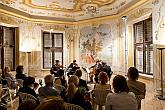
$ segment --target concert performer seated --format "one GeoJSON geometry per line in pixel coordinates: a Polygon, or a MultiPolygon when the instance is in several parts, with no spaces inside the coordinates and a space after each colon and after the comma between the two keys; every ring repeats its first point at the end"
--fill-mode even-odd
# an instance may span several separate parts
{"type": "Polygon", "coordinates": [[[77,65],[76,60],[72,60],[74,61],[68,66],[69,71],[70,70],[67,74],[68,78],[70,74],[71,75],[75,75],[74,74],[77,69],[80,69],[80,67],[78,67],[78,63],[77,65]]]}
{"type": "Polygon", "coordinates": [[[61,70],[62,66],[61,64],[60,66],[60,61],[58,60],[56,60],[56,62],[52,67],[50,71],[52,75],[53,74],[55,77],[59,77],[59,72],[58,72],[60,68],[61,70]]]}
{"type": "Polygon", "coordinates": [[[93,78],[95,75],[95,79],[94,77],[96,83],[98,83],[98,76],[102,69],[102,66],[99,60],[97,60],[95,65],[91,66],[90,69],[90,82],[93,82],[93,78]]]}

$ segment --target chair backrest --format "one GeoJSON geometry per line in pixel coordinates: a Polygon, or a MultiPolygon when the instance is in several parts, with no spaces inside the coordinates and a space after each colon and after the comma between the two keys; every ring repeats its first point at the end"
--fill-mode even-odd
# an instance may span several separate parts
{"type": "Polygon", "coordinates": [[[106,98],[108,93],[110,93],[110,90],[109,90],[95,89],[94,92],[94,100],[97,105],[104,106],[105,104],[106,98]]]}
{"type": "Polygon", "coordinates": [[[77,105],[68,103],[65,103],[65,110],[85,110],[83,108],[77,105]]]}
{"type": "Polygon", "coordinates": [[[19,88],[23,87],[23,80],[21,79],[16,79],[18,84],[19,88]]]}
{"type": "Polygon", "coordinates": [[[31,99],[36,101],[38,99],[33,96],[33,95],[25,93],[19,92],[18,95],[20,98],[22,102],[27,100],[31,99]]]}

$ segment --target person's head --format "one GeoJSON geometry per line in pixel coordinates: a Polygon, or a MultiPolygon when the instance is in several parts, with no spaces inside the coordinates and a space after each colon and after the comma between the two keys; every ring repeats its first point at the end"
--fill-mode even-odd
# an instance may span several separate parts
{"type": "Polygon", "coordinates": [[[57,78],[54,80],[54,84],[62,85],[60,78],[57,78]]]}
{"type": "Polygon", "coordinates": [[[23,72],[24,68],[22,67],[24,66],[20,65],[18,67],[17,65],[16,72],[18,74],[24,73],[23,72]]]}
{"type": "Polygon", "coordinates": [[[76,60],[73,60],[73,64],[76,64],[76,60]]]}
{"type": "Polygon", "coordinates": [[[96,60],[96,65],[100,64],[100,61],[98,60],[96,60]]]}
{"type": "Polygon", "coordinates": [[[82,76],[82,72],[81,69],[77,69],[75,73],[76,76],[80,78],[82,76]]]}
{"type": "Polygon", "coordinates": [[[139,76],[139,74],[138,70],[134,67],[130,67],[128,70],[128,71],[127,75],[129,80],[137,80],[139,76]]]}
{"type": "Polygon", "coordinates": [[[58,60],[56,60],[56,64],[59,64],[61,62],[58,60]]]}
{"type": "Polygon", "coordinates": [[[20,104],[17,110],[35,110],[35,109],[37,106],[38,105],[35,100],[29,99],[25,101],[20,104]]]}
{"type": "Polygon", "coordinates": [[[75,75],[73,75],[69,78],[68,83],[68,84],[72,83],[76,86],[80,85],[79,84],[79,78],[75,75]]]}
{"type": "Polygon", "coordinates": [[[106,84],[107,83],[109,79],[107,73],[102,71],[99,73],[99,80],[101,84],[106,84]]]}
{"type": "Polygon", "coordinates": [[[53,85],[53,81],[54,79],[52,75],[46,75],[44,78],[45,84],[46,86],[50,86],[51,88],[53,85]]]}
{"type": "Polygon", "coordinates": [[[28,76],[28,78],[27,76],[23,82],[23,86],[32,88],[33,89],[34,88],[35,78],[30,76],[28,76]]]}
{"type": "Polygon", "coordinates": [[[4,73],[6,73],[10,72],[10,67],[6,66],[4,69],[4,73]]]}
{"type": "Polygon", "coordinates": [[[116,93],[123,92],[127,92],[128,94],[129,90],[128,85],[127,86],[126,78],[125,77],[121,75],[116,75],[118,76],[115,76],[113,80],[113,84],[114,92],[116,93]]]}
{"type": "Polygon", "coordinates": [[[102,62],[103,67],[105,64],[106,66],[106,62],[102,62]]]}
{"type": "Polygon", "coordinates": [[[44,101],[40,103],[40,105],[34,110],[65,110],[65,108],[64,101],[59,97],[54,97],[46,99],[44,101]]]}

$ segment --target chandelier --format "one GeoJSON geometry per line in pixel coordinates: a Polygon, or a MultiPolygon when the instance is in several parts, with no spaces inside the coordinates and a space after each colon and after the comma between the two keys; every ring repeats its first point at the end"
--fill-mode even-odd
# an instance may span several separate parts
{"type": "Polygon", "coordinates": [[[99,9],[97,4],[91,3],[87,4],[86,4],[82,6],[82,8],[85,12],[85,13],[90,15],[93,16],[99,13],[99,9]]]}

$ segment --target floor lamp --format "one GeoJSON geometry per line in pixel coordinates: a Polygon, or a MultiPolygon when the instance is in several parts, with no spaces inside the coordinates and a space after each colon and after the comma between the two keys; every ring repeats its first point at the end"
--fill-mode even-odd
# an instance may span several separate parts
{"type": "Polygon", "coordinates": [[[158,99],[163,100],[165,100],[164,93],[163,95],[164,90],[163,92],[164,88],[163,90],[163,72],[162,68],[163,64],[162,65],[163,55],[162,57],[163,53],[162,53],[165,48],[158,48],[156,49],[160,50],[160,61],[161,59],[160,65],[160,69],[161,67],[160,72],[160,78],[161,84],[161,88],[160,92],[161,92],[159,97],[158,98],[158,99]]]}

